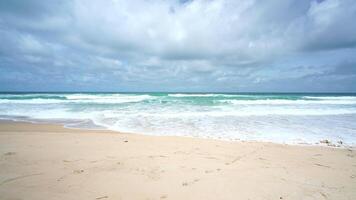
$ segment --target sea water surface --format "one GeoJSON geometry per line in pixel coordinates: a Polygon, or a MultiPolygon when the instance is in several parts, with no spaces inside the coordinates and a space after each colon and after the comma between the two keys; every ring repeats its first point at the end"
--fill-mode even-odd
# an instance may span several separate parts
{"type": "Polygon", "coordinates": [[[85,128],[103,128],[118,131],[156,135],[186,136],[232,140],[248,140],[295,144],[301,143],[314,144],[326,139],[336,143],[341,140],[345,145],[356,146],[356,94],[311,94],[239,93],[112,93],[0,93],[0,119],[7,119],[38,122],[56,122],[61,123],[68,127],[85,128]]]}

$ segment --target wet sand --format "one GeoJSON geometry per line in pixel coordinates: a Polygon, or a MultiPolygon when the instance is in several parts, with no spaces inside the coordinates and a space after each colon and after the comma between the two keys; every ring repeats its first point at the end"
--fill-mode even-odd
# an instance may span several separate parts
{"type": "Polygon", "coordinates": [[[7,200],[23,199],[30,200],[50,200],[55,199],[62,200],[131,199],[198,199],[211,200],[222,199],[249,199],[253,200],[264,199],[327,199],[348,200],[356,199],[356,154],[354,149],[337,148],[314,146],[296,146],[256,142],[231,142],[193,138],[171,137],[159,137],[103,131],[68,129],[55,125],[0,121],[0,200],[7,200]]]}

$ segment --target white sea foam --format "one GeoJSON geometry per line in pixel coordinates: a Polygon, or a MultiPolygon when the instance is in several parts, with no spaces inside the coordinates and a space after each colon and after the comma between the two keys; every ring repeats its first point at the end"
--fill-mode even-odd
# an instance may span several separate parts
{"type": "Polygon", "coordinates": [[[250,140],[258,140],[287,143],[293,143],[300,142],[312,144],[326,138],[334,142],[341,140],[350,144],[355,144],[354,131],[351,127],[353,127],[352,116],[346,116],[324,119],[325,118],[307,117],[300,118],[298,117],[290,117],[286,119],[281,117],[274,116],[264,117],[211,117],[207,116],[196,118],[178,116],[170,118],[157,116],[127,115],[126,116],[108,117],[98,118],[96,123],[109,129],[128,132],[136,132],[154,135],[169,135],[192,136],[233,140],[235,139],[250,140]],[[339,123],[330,132],[330,126],[328,126],[328,120],[344,121],[341,127],[339,123]],[[341,132],[344,134],[334,134],[333,131],[341,132]]]}
{"type": "Polygon", "coordinates": [[[135,96],[131,95],[116,95],[108,96],[88,95],[84,95],[78,94],[80,95],[63,95],[64,99],[51,99],[43,98],[21,99],[0,99],[0,104],[5,103],[10,104],[8,103],[17,104],[49,104],[70,103],[93,103],[112,104],[127,103],[138,102],[151,99],[154,99],[155,97],[147,95],[139,95],[135,96]]]}
{"type": "Polygon", "coordinates": [[[64,100],[54,99],[48,99],[35,98],[31,99],[20,100],[6,99],[0,99],[0,104],[51,104],[58,103],[62,103],[66,102],[64,100]]]}
{"type": "Polygon", "coordinates": [[[101,95],[96,95],[76,94],[72,94],[70,95],[66,95],[67,99],[72,101],[73,102],[77,102],[96,103],[122,103],[135,102],[139,102],[141,101],[155,98],[155,97],[148,95],[137,95],[121,94],[101,95]]]}
{"type": "Polygon", "coordinates": [[[273,99],[266,99],[264,100],[216,100],[217,102],[228,103],[239,105],[291,105],[296,104],[294,105],[303,104],[336,104],[340,105],[345,104],[355,104],[356,106],[356,99],[354,100],[321,100],[317,101],[307,100],[293,100],[273,99]]]}
{"type": "Polygon", "coordinates": [[[308,99],[312,99],[316,100],[314,99],[327,100],[355,100],[356,102],[356,96],[305,96],[302,98],[308,99]]]}
{"type": "Polygon", "coordinates": [[[192,94],[184,93],[180,93],[178,94],[168,94],[168,96],[173,97],[239,97],[246,96],[246,97],[250,95],[241,95],[225,94],[192,94]]]}

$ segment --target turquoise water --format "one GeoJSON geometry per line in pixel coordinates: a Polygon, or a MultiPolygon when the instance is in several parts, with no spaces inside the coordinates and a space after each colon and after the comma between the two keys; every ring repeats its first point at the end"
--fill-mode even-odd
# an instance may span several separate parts
{"type": "Polygon", "coordinates": [[[228,93],[224,94],[214,93],[0,93],[0,118],[5,119],[10,119],[30,121],[43,121],[58,122],[70,127],[95,128],[103,128],[113,130],[154,135],[168,135],[187,136],[233,140],[247,140],[268,141],[280,143],[305,143],[314,144],[327,138],[335,143],[340,140],[349,145],[356,145],[356,94],[308,94],[244,93],[228,93]]]}

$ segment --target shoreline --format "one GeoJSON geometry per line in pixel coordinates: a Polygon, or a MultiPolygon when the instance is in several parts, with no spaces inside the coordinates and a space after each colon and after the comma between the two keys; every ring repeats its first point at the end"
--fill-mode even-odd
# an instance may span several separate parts
{"type": "Polygon", "coordinates": [[[76,199],[212,199],[346,199],[356,199],[356,153],[354,149],[332,148],[320,146],[299,146],[257,142],[229,142],[217,140],[171,136],[153,136],[107,131],[68,129],[59,125],[47,124],[36,124],[16,122],[1,122],[0,123],[0,195],[4,200],[17,199],[76,199]]]}
{"type": "Polygon", "coordinates": [[[197,139],[210,140],[216,141],[231,142],[254,143],[267,143],[279,145],[301,146],[302,147],[315,147],[313,146],[320,147],[334,148],[349,149],[355,149],[356,145],[348,145],[337,143],[333,143],[327,139],[321,140],[319,142],[315,143],[300,142],[300,143],[291,143],[283,142],[285,143],[276,142],[265,140],[254,140],[232,139],[228,139],[208,137],[185,136],[171,135],[157,135],[141,133],[133,132],[128,132],[113,130],[111,130],[103,126],[95,124],[93,121],[89,120],[93,125],[99,127],[97,128],[73,127],[68,126],[63,122],[58,122],[62,120],[65,121],[65,119],[58,119],[57,123],[54,119],[51,123],[50,120],[42,119],[33,119],[32,122],[30,117],[28,120],[22,119],[8,119],[0,118],[0,123],[12,122],[17,123],[26,123],[42,125],[56,125],[60,126],[65,129],[75,130],[88,131],[106,131],[114,133],[123,134],[129,134],[145,136],[152,137],[177,137],[197,139]]]}

